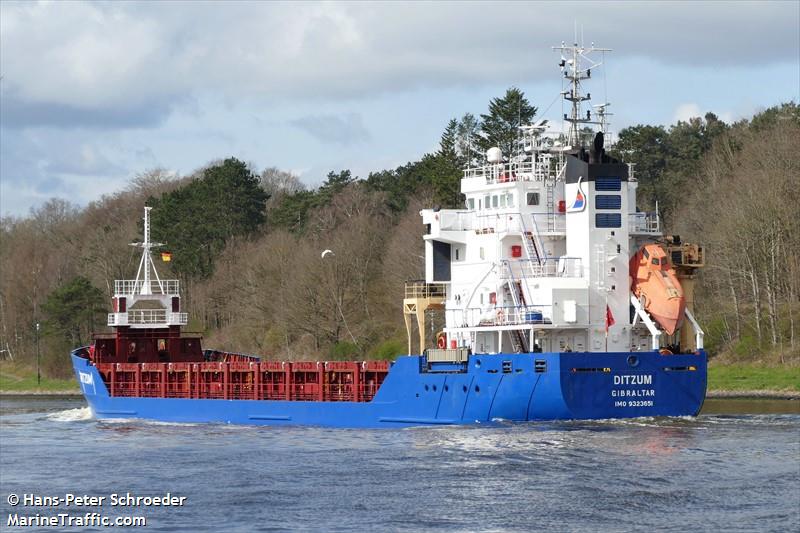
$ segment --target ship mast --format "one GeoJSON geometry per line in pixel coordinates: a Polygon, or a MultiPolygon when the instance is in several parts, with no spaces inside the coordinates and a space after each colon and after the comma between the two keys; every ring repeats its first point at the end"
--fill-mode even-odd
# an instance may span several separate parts
{"type": "Polygon", "coordinates": [[[587,110],[585,115],[582,114],[581,106],[582,102],[590,100],[592,95],[588,92],[585,96],[581,94],[581,82],[591,78],[591,69],[602,65],[602,61],[597,63],[588,56],[594,52],[602,52],[611,51],[611,49],[595,47],[593,43],[587,48],[576,43],[568,47],[563,41],[561,46],[553,47],[553,50],[559,50],[562,55],[559,65],[564,73],[564,77],[569,81],[570,89],[562,91],[563,98],[571,103],[571,112],[564,115],[564,120],[570,124],[567,136],[568,143],[575,149],[582,145],[580,126],[586,124],[599,124],[591,118],[591,110],[587,110]]]}
{"type": "Polygon", "coordinates": [[[162,294],[164,292],[162,284],[151,256],[150,249],[157,247],[162,246],[162,243],[155,243],[150,241],[150,230],[149,211],[153,208],[145,206],[144,221],[144,242],[139,243],[137,242],[129,244],[135,247],[139,247],[143,249],[134,286],[134,293],[138,288],[138,293],[142,295],[151,295],[152,293],[150,272],[151,268],[162,294]],[[140,285],[140,275],[142,280],[140,285]]]}

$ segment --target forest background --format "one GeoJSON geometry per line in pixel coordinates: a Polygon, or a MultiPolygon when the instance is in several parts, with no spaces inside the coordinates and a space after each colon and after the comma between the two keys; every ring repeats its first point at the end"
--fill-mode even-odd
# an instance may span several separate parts
{"type": "MultiPolygon", "coordinates": [[[[172,254],[172,262],[157,264],[162,278],[179,278],[190,331],[202,332],[206,346],[288,360],[393,358],[408,351],[401,307],[404,281],[424,278],[422,207],[462,208],[459,184],[464,166],[482,163],[486,147],[500,146],[505,154],[514,153],[518,126],[535,118],[537,110],[519,89],[511,88],[478,116],[468,113],[447,123],[437,151],[394,169],[354,177],[349,170],[333,170],[319,188],[306,187],[295,174],[276,168],[259,169],[235,158],[214,159],[188,176],[175,176],[161,169],[149,169],[131,179],[128,188],[81,207],[55,198],[24,216],[0,219],[0,359],[13,359],[15,367],[34,368],[39,350],[43,376],[66,379],[71,373],[69,349],[89,343],[92,332],[104,331],[114,280],[134,277],[140,253],[128,244],[141,239],[143,206],[152,206],[153,238],[172,254]]],[[[800,107],[786,102],[729,125],[711,113],[669,126],[639,125],[620,130],[610,152],[633,166],[639,183],[638,207],[645,212],[658,208],[665,232],[705,246],[707,263],[698,276],[695,312],[706,332],[706,347],[712,361],[797,369],[800,364],[800,220],[797,214],[800,179],[800,107]]]]}

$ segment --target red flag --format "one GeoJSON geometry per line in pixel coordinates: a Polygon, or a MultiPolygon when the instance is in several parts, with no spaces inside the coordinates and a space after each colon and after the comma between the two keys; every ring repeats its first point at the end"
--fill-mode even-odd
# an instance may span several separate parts
{"type": "Polygon", "coordinates": [[[605,324],[606,328],[606,332],[608,332],[610,326],[614,325],[615,321],[610,309],[608,305],[607,304],[606,315],[606,319],[605,324]]]}

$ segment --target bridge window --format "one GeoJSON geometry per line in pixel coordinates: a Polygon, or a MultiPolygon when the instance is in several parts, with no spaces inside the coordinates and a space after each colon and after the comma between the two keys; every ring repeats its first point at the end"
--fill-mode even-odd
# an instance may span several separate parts
{"type": "Polygon", "coordinates": [[[500,206],[501,208],[505,208],[506,206],[506,196],[505,194],[501,194],[499,198],[500,206]]]}
{"type": "Polygon", "coordinates": [[[469,210],[474,210],[475,208],[475,199],[473,198],[469,198],[467,201],[467,206],[469,210]]]}
{"type": "Polygon", "coordinates": [[[492,196],[492,206],[493,208],[497,208],[498,206],[498,197],[499,196],[496,195],[492,196]]]}
{"type": "Polygon", "coordinates": [[[514,207],[514,195],[511,193],[507,193],[506,195],[507,199],[507,203],[508,207],[514,207]]]}

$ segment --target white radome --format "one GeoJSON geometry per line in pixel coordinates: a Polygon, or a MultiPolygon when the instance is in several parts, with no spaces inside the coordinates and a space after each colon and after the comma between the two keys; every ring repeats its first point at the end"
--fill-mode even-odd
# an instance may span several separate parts
{"type": "Polygon", "coordinates": [[[488,162],[493,164],[502,163],[502,152],[500,148],[496,147],[492,147],[487,150],[486,155],[488,162]]]}

